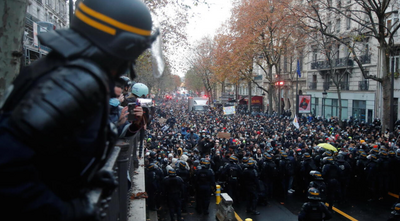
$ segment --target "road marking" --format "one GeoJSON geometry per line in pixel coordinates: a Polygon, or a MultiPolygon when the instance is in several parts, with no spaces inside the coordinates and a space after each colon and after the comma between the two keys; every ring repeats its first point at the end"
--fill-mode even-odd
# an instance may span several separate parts
{"type": "MultiPolygon", "coordinates": [[[[340,210],[333,206],[332,209],[336,212],[340,214],[348,219],[352,221],[358,221],[358,220],[354,218],[340,210]]],[[[329,204],[327,203],[324,204],[327,206],[329,206],[329,204]]]]}
{"type": "Polygon", "coordinates": [[[396,198],[399,198],[399,195],[389,192],[388,191],[388,195],[392,196],[396,198]]]}
{"type": "Polygon", "coordinates": [[[235,217],[237,221],[243,221],[236,212],[235,213],[235,217]]]}

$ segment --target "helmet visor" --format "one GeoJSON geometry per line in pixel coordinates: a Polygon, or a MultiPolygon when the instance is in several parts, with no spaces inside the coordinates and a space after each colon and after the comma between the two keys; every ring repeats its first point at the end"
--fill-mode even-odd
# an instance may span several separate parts
{"type": "Polygon", "coordinates": [[[151,43],[152,41],[151,47],[152,61],[154,65],[153,66],[153,76],[157,78],[161,77],[163,73],[165,66],[165,64],[162,52],[162,46],[163,48],[162,41],[162,36],[161,32],[159,28],[159,23],[155,15],[153,14],[152,13],[153,23],[153,28],[151,38],[151,43]]]}

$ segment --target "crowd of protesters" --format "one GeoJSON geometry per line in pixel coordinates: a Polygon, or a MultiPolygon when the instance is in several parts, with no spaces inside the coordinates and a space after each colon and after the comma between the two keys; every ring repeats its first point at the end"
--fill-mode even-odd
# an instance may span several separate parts
{"type": "MultiPolygon", "coordinates": [[[[309,115],[299,117],[299,128],[294,127],[291,116],[259,113],[229,115],[224,117],[222,107],[211,107],[208,111],[202,112],[188,111],[186,99],[174,99],[170,101],[164,100],[157,102],[157,110],[151,125],[147,128],[146,149],[146,187],[149,209],[156,210],[162,207],[163,201],[158,200],[161,196],[167,203],[172,221],[175,213],[181,220],[181,212],[186,212],[188,206],[194,206],[199,214],[208,214],[208,204],[216,184],[220,184],[223,192],[227,192],[235,202],[246,201],[246,212],[258,215],[257,206],[266,206],[270,200],[277,200],[283,205],[290,193],[316,195],[312,191],[318,190],[318,200],[328,203],[330,212],[334,204],[345,202],[349,193],[367,201],[378,201],[388,196],[388,192],[396,193],[400,192],[400,152],[398,138],[400,130],[381,132],[381,122],[377,118],[370,124],[352,119],[343,122],[341,126],[336,118],[326,119],[309,115]],[[195,205],[190,204],[189,197],[196,197],[195,205]],[[334,148],[328,147],[323,148],[321,143],[331,144],[334,148]],[[180,185],[166,185],[171,182],[180,185]]],[[[329,215],[323,215],[327,220],[329,215]]]]}

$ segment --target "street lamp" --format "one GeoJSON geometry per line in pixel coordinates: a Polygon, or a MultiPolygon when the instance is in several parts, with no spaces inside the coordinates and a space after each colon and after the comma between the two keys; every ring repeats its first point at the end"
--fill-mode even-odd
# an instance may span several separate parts
{"type": "Polygon", "coordinates": [[[322,105],[322,117],[325,117],[325,100],[327,96],[327,93],[325,89],[322,93],[323,102],[322,105]]]}
{"type": "Polygon", "coordinates": [[[284,81],[278,81],[274,84],[278,87],[278,116],[280,116],[282,112],[281,109],[281,87],[285,86],[284,85],[284,81]]]}

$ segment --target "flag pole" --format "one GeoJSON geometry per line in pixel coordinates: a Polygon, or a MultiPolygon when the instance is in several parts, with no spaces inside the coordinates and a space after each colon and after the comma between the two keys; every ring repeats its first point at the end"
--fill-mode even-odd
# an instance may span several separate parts
{"type": "MultiPolygon", "coordinates": [[[[295,113],[297,117],[299,113],[299,103],[298,96],[299,98],[298,89],[298,70],[297,70],[296,75],[296,113],[295,113]]],[[[299,64],[299,60],[297,60],[297,64],[299,64]]],[[[299,65],[297,65],[297,69],[298,69],[299,69],[299,65]]]]}

